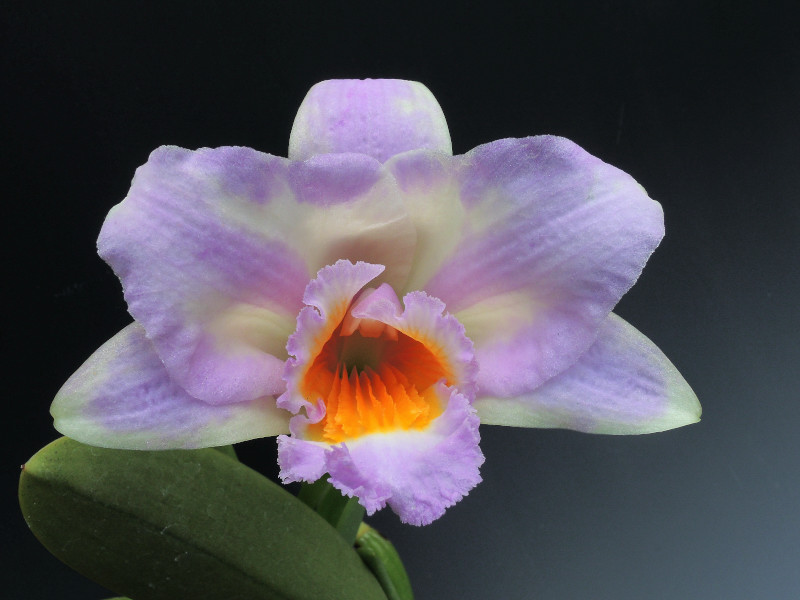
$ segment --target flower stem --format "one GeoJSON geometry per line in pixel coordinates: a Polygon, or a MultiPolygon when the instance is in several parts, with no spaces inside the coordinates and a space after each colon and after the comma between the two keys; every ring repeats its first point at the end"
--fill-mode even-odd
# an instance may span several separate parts
{"type": "Polygon", "coordinates": [[[355,541],[357,532],[365,514],[364,508],[359,504],[357,498],[348,498],[343,495],[327,481],[326,476],[311,484],[303,484],[297,497],[318,513],[340,533],[347,543],[352,545],[355,541]]]}
{"type": "Polygon", "coordinates": [[[362,560],[372,572],[381,585],[389,600],[413,600],[413,593],[409,579],[401,560],[393,544],[383,537],[374,529],[365,523],[361,523],[356,536],[355,547],[362,560]]]}
{"type": "Polygon", "coordinates": [[[347,542],[354,545],[356,551],[381,585],[388,600],[413,600],[413,593],[409,579],[399,555],[394,546],[374,529],[362,521],[365,513],[364,509],[355,498],[344,497],[339,491],[330,484],[326,476],[311,484],[303,484],[297,497],[312,508],[334,527],[347,542]]]}

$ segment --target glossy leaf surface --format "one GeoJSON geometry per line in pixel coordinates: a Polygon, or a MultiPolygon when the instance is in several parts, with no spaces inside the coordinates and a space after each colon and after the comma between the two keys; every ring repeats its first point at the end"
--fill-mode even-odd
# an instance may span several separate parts
{"type": "Polygon", "coordinates": [[[117,593],[139,600],[155,600],[176,598],[242,600],[275,599],[295,600],[338,599],[386,600],[380,586],[353,549],[347,545],[337,531],[295,497],[251,469],[213,449],[150,452],[106,449],[84,445],[63,437],[38,452],[24,467],[20,482],[20,502],[24,516],[32,530],[49,551],[77,571],[117,593]]]}

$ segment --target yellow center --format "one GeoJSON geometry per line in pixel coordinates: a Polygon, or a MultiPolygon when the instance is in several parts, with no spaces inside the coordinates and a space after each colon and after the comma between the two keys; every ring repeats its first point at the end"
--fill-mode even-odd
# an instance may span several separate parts
{"type": "Polygon", "coordinates": [[[308,400],[322,399],[326,407],[326,415],[320,422],[309,426],[306,434],[313,440],[337,443],[371,433],[424,428],[443,411],[434,384],[443,378],[447,384],[452,384],[452,375],[444,360],[442,351],[432,344],[426,344],[389,326],[365,320],[356,330],[348,334],[341,324],[336,328],[306,372],[301,383],[301,391],[308,400]]]}

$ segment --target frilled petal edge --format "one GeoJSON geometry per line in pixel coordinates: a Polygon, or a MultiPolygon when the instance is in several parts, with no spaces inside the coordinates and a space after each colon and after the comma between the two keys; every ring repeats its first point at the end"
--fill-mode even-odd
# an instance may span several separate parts
{"type": "Polygon", "coordinates": [[[699,401],[689,385],[663,353],[647,338],[624,320],[612,313],[601,326],[597,340],[579,359],[576,364],[528,394],[506,399],[488,397],[478,398],[474,403],[483,424],[504,425],[522,427],[563,428],[592,433],[619,434],[643,434],[671,429],[699,421],[701,414],[699,401]]]}
{"type": "Polygon", "coordinates": [[[388,504],[403,522],[418,525],[430,524],[462,498],[481,481],[479,469],[484,459],[479,447],[479,420],[468,400],[454,389],[441,385],[439,391],[448,407],[427,429],[374,434],[333,446],[282,436],[278,437],[279,459],[283,481],[313,481],[328,471],[331,484],[348,496],[356,496],[370,515],[388,504]]]}
{"type": "Polygon", "coordinates": [[[289,413],[275,407],[274,398],[264,397],[253,401],[222,405],[211,405],[192,397],[171,379],[139,324],[133,322],[97,350],[64,385],[54,399],[51,409],[57,431],[86,444],[111,448],[151,450],[218,446],[288,432],[289,413]]]}

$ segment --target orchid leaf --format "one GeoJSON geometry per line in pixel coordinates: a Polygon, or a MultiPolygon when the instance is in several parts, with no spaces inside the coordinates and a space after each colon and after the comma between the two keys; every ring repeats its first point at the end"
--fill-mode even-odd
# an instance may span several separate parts
{"type": "Polygon", "coordinates": [[[223,446],[219,446],[212,448],[220,452],[224,455],[228,457],[238,461],[238,457],[233,445],[227,445],[223,446]]]}
{"type": "Polygon", "coordinates": [[[57,558],[115,593],[140,600],[172,600],[176,598],[242,600],[274,599],[287,600],[345,599],[386,600],[380,585],[337,531],[295,497],[251,469],[213,449],[148,452],[107,449],[87,446],[63,437],[38,452],[23,468],[19,491],[22,512],[34,534],[57,558]]]}

